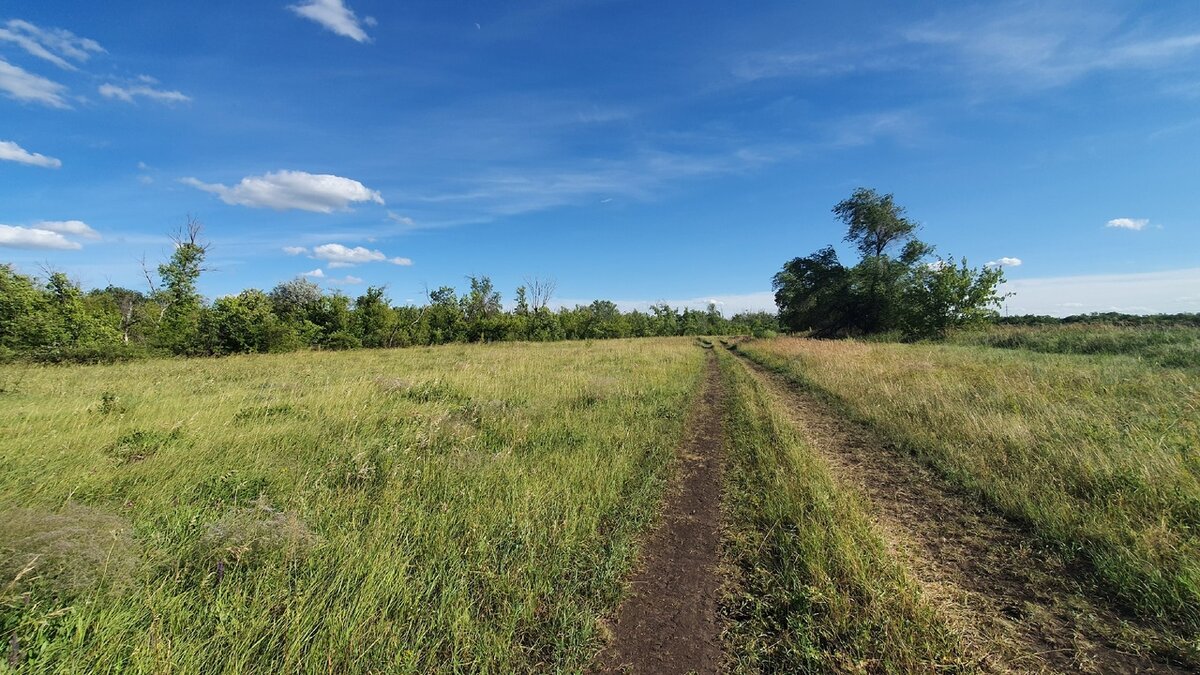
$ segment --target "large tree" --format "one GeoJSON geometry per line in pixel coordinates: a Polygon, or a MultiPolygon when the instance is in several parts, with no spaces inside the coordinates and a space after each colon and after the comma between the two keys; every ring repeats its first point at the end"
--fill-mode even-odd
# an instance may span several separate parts
{"type": "Polygon", "coordinates": [[[996,291],[1003,278],[1000,270],[976,270],[944,261],[926,262],[934,248],[914,237],[918,226],[906,217],[904,208],[896,204],[892,194],[881,195],[873,189],[860,188],[833,208],[834,214],[848,227],[844,240],[853,244],[861,256],[854,268],[844,268],[832,247],[827,247],[811,255],[792,259],[772,279],[781,324],[793,331],[808,331],[822,337],[899,331],[915,337],[941,333],[951,327],[981,320],[993,314],[1000,298],[996,291]]]}

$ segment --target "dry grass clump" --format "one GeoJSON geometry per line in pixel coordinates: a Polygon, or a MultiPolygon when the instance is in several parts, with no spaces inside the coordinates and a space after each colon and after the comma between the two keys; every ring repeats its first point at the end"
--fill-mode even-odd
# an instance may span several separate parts
{"type": "Polygon", "coordinates": [[[244,566],[258,564],[268,560],[295,561],[304,557],[321,541],[296,514],[275,509],[261,499],[252,507],[231,509],[215,522],[209,525],[200,540],[201,546],[210,558],[223,565],[235,564],[244,566]]]}
{"type": "Polygon", "coordinates": [[[130,524],[122,517],[93,507],[71,504],[58,511],[24,508],[8,509],[0,513],[0,576],[7,592],[19,595],[27,593],[47,594],[64,599],[85,595],[105,586],[124,587],[133,582],[139,563],[139,550],[132,536],[130,524]]]}

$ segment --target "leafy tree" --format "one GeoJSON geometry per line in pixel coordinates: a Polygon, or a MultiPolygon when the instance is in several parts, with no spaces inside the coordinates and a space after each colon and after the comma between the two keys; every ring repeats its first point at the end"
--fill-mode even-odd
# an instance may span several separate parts
{"type": "Polygon", "coordinates": [[[912,238],[917,226],[904,217],[905,209],[895,204],[893,194],[879,195],[875,190],[860,187],[848,198],[833,206],[833,212],[849,228],[843,240],[854,244],[864,258],[883,256],[888,249],[898,243],[912,238]]]}
{"type": "Polygon", "coordinates": [[[846,330],[852,324],[850,314],[853,301],[850,291],[850,272],[839,262],[836,250],[828,246],[811,255],[792,259],[774,276],[772,281],[780,322],[792,330],[808,330],[819,336],[830,336],[846,330]]]}
{"type": "Polygon", "coordinates": [[[200,317],[203,303],[197,287],[198,278],[205,269],[203,265],[209,245],[201,240],[202,226],[199,221],[190,218],[185,226],[172,237],[175,247],[170,259],[157,267],[164,289],[158,294],[163,304],[162,318],[159,330],[159,341],[176,354],[193,353],[198,342],[200,317]]]}
{"type": "Polygon", "coordinates": [[[392,347],[397,326],[384,287],[369,287],[366,293],[355,300],[354,313],[355,333],[365,347],[392,347]]]}
{"type": "Polygon", "coordinates": [[[904,319],[903,328],[908,335],[915,337],[942,337],[950,329],[979,325],[993,320],[999,315],[995,309],[1005,297],[996,291],[1003,280],[1002,268],[971,269],[964,257],[957,266],[948,258],[915,267],[903,294],[904,319]]]}
{"type": "Polygon", "coordinates": [[[923,262],[934,249],[914,236],[916,225],[905,217],[903,208],[895,204],[892,194],[883,195],[862,187],[832,209],[847,227],[845,240],[854,244],[862,259],[852,268],[843,267],[831,246],[810,255],[788,261],[772,280],[781,324],[792,330],[806,330],[823,337],[902,330],[913,336],[943,332],[945,328],[991,315],[991,308],[999,302],[995,291],[1002,278],[998,272],[969,270],[965,262],[958,268],[943,261],[929,266],[923,262]]]}
{"type": "Polygon", "coordinates": [[[288,321],[299,321],[309,319],[308,313],[320,302],[322,294],[320,287],[305,277],[297,277],[291,280],[276,285],[272,290],[269,295],[274,313],[281,319],[288,321]]]}

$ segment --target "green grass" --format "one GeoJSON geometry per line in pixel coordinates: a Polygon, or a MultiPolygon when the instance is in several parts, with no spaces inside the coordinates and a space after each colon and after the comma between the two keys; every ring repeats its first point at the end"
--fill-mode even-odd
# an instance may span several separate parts
{"type": "Polygon", "coordinates": [[[1200,328],[1151,326],[1135,327],[1098,324],[1071,324],[1058,326],[995,326],[982,330],[964,331],[953,334],[949,339],[951,344],[984,346],[1011,349],[1021,349],[1038,352],[1084,355],[1124,355],[1158,366],[1181,368],[1200,368],[1200,328]]]}
{"type": "Polygon", "coordinates": [[[654,517],[687,411],[700,384],[703,354],[686,338],[593,343],[515,344],[340,353],[306,353],[72,367],[0,366],[0,641],[18,646],[22,670],[73,672],[292,672],[569,671],[582,669],[601,644],[597,620],[616,607],[639,533],[654,517]]]}
{"type": "Polygon", "coordinates": [[[730,624],[730,646],[738,672],[881,672],[898,673],[971,670],[958,638],[924,599],[902,566],[889,555],[870,518],[861,497],[836,485],[827,468],[780,412],[781,401],[774,399],[732,356],[720,349],[718,353],[730,399],[728,426],[729,461],[725,502],[728,515],[727,557],[738,570],[738,588],[724,609],[730,624]]]}
{"type": "Polygon", "coordinates": [[[753,360],[784,373],[798,383],[830,394],[844,409],[928,462],[951,480],[969,488],[1067,553],[1087,563],[1110,594],[1134,611],[1172,623],[1200,650],[1200,605],[1200,382],[1192,371],[1157,368],[1131,358],[1081,358],[975,347],[881,344],[781,339],[748,343],[739,348],[753,360]]]}

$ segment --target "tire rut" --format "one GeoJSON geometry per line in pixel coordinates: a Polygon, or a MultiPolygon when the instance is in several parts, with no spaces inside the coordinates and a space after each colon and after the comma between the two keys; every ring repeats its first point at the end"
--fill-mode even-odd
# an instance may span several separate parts
{"type": "Polygon", "coordinates": [[[666,494],[660,523],[644,542],[639,567],[629,582],[631,591],[619,608],[612,629],[612,640],[597,658],[593,673],[723,673],[726,664],[718,608],[723,582],[720,570],[721,522],[721,494],[723,482],[723,429],[726,396],[713,353],[708,353],[703,393],[689,415],[683,443],[679,449],[676,475],[666,494]]]}
{"type": "Polygon", "coordinates": [[[1027,534],[1009,521],[948,484],[909,456],[901,454],[860,424],[850,422],[824,402],[734,351],[740,360],[771,393],[785,403],[782,408],[811,447],[826,461],[837,481],[863,496],[890,551],[909,568],[921,589],[979,657],[979,667],[988,672],[1151,673],[1190,672],[1146,654],[1129,653],[1117,646],[1122,635],[1144,645],[1159,642],[1153,629],[1125,619],[1093,598],[1098,594],[1060,559],[1035,545],[1027,534]]]}

